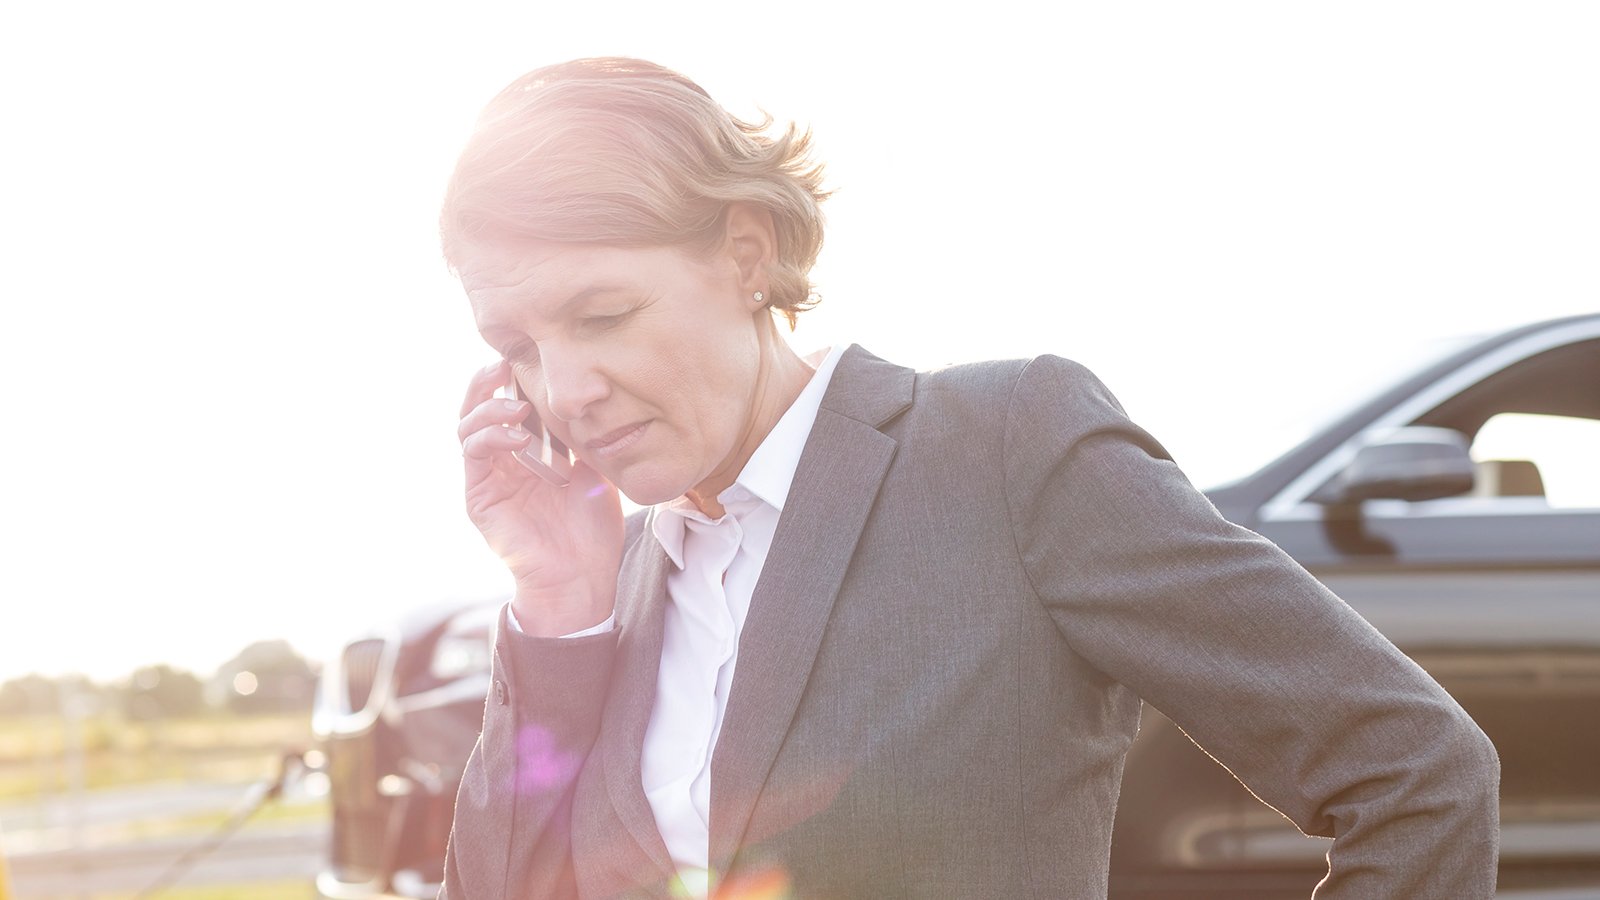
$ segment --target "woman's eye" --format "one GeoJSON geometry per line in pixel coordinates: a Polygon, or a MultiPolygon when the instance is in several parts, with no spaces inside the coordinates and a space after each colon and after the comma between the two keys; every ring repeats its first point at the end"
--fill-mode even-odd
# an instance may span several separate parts
{"type": "Polygon", "coordinates": [[[595,330],[602,330],[616,326],[628,317],[629,311],[610,315],[587,316],[582,320],[585,327],[595,330]]]}

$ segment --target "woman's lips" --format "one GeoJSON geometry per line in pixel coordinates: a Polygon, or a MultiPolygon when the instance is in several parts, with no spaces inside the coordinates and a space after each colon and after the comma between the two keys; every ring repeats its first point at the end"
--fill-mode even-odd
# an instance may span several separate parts
{"type": "Polygon", "coordinates": [[[585,448],[602,458],[609,458],[623,451],[639,440],[650,422],[646,421],[623,427],[585,444],[585,448]]]}

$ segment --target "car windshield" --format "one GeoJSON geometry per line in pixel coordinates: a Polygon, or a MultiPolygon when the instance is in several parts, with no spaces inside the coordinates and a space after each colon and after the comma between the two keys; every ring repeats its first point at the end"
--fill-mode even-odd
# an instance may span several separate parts
{"type": "Polygon", "coordinates": [[[1264,380],[1250,403],[1217,414],[1235,420],[1221,423],[1215,434],[1231,434],[1235,438],[1224,443],[1187,448],[1184,467],[1195,483],[1215,489],[1247,476],[1343,416],[1388,387],[1487,337],[1483,334],[1423,337],[1384,336],[1364,342],[1357,353],[1341,356],[1308,354],[1296,360],[1294,370],[1277,369],[1272,379],[1264,380]]]}

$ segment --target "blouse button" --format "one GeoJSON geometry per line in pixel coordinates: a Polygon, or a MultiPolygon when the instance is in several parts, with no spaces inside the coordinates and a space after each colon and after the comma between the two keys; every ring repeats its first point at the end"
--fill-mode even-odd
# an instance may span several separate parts
{"type": "Polygon", "coordinates": [[[503,705],[507,705],[508,701],[507,690],[504,680],[496,679],[495,684],[495,694],[498,704],[503,705]]]}

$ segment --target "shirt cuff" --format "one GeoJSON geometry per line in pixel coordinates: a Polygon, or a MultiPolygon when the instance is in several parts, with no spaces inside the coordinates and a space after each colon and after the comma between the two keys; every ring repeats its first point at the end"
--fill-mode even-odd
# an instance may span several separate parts
{"type": "MultiPolygon", "coordinates": [[[[609,632],[614,628],[615,612],[613,611],[607,618],[600,623],[582,630],[558,636],[562,639],[576,638],[609,632]]],[[[507,611],[507,618],[512,629],[519,633],[526,633],[520,624],[512,607],[508,602],[507,611]]]]}

